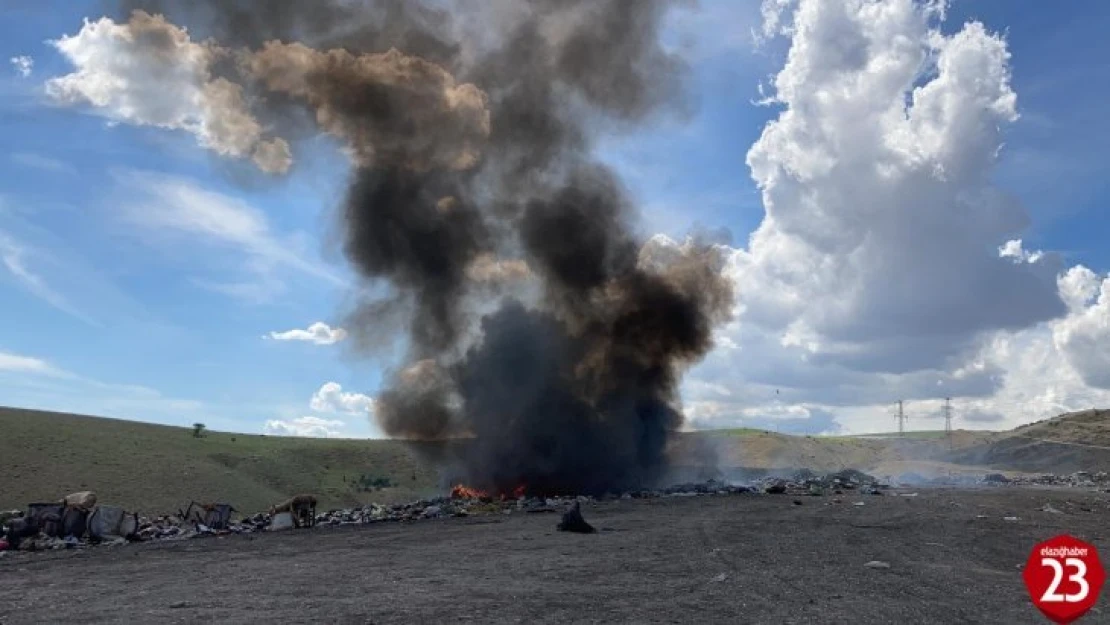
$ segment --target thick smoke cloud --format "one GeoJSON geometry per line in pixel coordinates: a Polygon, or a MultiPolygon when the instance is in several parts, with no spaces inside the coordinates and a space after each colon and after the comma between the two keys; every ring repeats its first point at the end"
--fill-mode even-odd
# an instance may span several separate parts
{"type": "Polygon", "coordinates": [[[638,486],[660,475],[669,434],[681,425],[677,391],[680,374],[709,350],[713,326],[727,317],[732,298],[717,247],[695,241],[655,255],[631,234],[635,212],[618,178],[592,155],[592,138],[608,130],[626,130],[681,108],[683,64],[659,44],[659,27],[669,4],[647,0],[460,3],[436,9],[413,2],[321,3],[218,2],[137,4],[194,24],[215,41],[204,45],[229,52],[211,74],[243,86],[255,112],[277,135],[295,142],[309,125],[342,141],[352,159],[352,177],[341,211],[345,254],[372,291],[344,325],[363,346],[393,331],[393,320],[404,322],[409,365],[400,369],[377,399],[376,414],[384,431],[395,436],[426,439],[474,435],[461,463],[472,486],[505,492],[523,484],[535,492],[594,492],[638,486]]]}

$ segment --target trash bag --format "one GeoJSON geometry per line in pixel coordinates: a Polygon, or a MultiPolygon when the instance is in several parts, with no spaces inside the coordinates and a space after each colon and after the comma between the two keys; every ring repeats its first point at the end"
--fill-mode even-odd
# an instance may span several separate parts
{"type": "Polygon", "coordinates": [[[129,515],[125,514],[120,523],[119,528],[119,534],[131,541],[139,540],[139,522],[137,514],[133,512],[129,515]]]}
{"type": "Polygon", "coordinates": [[[578,533],[594,533],[596,530],[583,517],[580,510],[580,503],[576,500],[572,507],[563,514],[561,522],[557,526],[557,530],[578,533]]]}
{"type": "Polygon", "coordinates": [[[271,531],[278,531],[292,529],[294,525],[293,515],[288,512],[282,512],[275,515],[271,518],[270,524],[268,529],[271,531]]]}
{"type": "Polygon", "coordinates": [[[28,505],[28,518],[33,519],[35,525],[42,533],[49,537],[53,537],[57,538],[62,536],[62,520],[65,510],[65,505],[58,503],[32,503],[28,505]]]}
{"type": "Polygon", "coordinates": [[[124,511],[122,507],[109,505],[98,505],[88,517],[88,535],[95,540],[100,540],[117,536],[121,536],[120,527],[124,517],[124,511]]]}
{"type": "Polygon", "coordinates": [[[67,506],[63,514],[61,521],[61,537],[81,539],[85,536],[87,529],[87,523],[88,511],[82,507],[76,506],[67,506]]]}

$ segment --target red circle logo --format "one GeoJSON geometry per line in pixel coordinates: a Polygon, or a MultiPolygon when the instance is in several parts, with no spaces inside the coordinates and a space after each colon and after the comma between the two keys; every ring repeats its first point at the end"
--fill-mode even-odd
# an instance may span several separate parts
{"type": "Polygon", "coordinates": [[[1063,625],[1079,619],[1095,605],[1106,577],[1095,546],[1068,535],[1062,535],[1035,545],[1028,559],[1023,572],[1024,581],[1033,603],[1045,616],[1056,623],[1063,625]]]}

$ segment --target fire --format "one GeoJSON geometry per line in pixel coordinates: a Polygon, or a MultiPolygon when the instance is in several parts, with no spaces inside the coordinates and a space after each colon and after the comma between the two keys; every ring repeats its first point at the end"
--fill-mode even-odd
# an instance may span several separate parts
{"type": "Polygon", "coordinates": [[[483,491],[468,487],[462,484],[456,484],[451,490],[451,498],[469,498],[474,499],[489,496],[483,491]]]}
{"type": "MultiPolygon", "coordinates": [[[[450,497],[458,499],[469,499],[492,498],[487,491],[469,487],[463,484],[455,484],[450,491],[450,497]]],[[[522,484],[514,488],[511,492],[511,498],[516,499],[524,497],[526,492],[526,486],[522,484]]],[[[503,492],[497,498],[504,500],[510,498],[510,495],[503,492]]]]}

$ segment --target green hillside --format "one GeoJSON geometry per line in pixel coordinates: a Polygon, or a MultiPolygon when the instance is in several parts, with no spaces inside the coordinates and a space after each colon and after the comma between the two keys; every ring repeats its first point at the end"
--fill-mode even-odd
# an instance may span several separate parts
{"type": "Polygon", "coordinates": [[[313,492],[322,497],[322,506],[347,506],[371,500],[382,501],[411,499],[436,489],[438,476],[431,462],[423,461],[437,450],[430,447],[391,441],[312,439],[210,432],[196,439],[190,429],[103,418],[0,407],[0,509],[23,507],[27,502],[57,499],[72,491],[92,489],[102,501],[148,512],[170,512],[186,506],[190,499],[229,502],[245,512],[259,511],[297,492],[313,492]],[[368,481],[387,477],[395,486],[372,492],[362,492],[355,484],[364,475],[368,481]]]}

